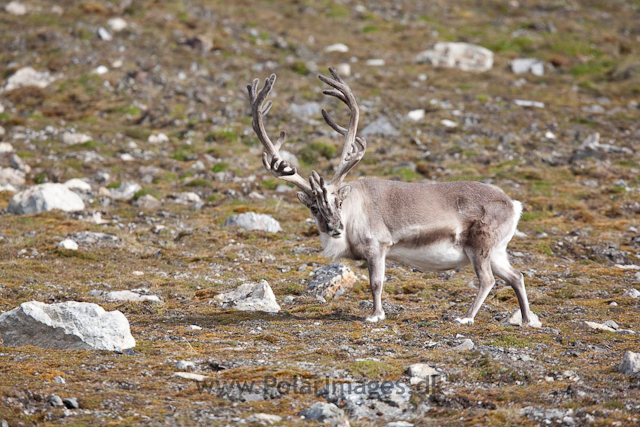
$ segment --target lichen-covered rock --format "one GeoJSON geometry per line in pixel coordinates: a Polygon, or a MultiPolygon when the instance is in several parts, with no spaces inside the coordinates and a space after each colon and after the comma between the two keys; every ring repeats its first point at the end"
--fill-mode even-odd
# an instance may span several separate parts
{"type": "Polygon", "coordinates": [[[463,42],[438,42],[434,47],[419,54],[416,58],[416,62],[430,64],[438,67],[455,68],[465,71],[477,71],[481,72],[490,70],[493,65],[493,52],[483,47],[463,42]]]}
{"type": "Polygon", "coordinates": [[[32,345],[36,347],[63,350],[108,350],[113,351],[131,348],[135,346],[135,340],[131,334],[129,324],[124,314],[118,311],[107,312],[97,304],[71,301],[53,304],[47,304],[36,301],[22,303],[19,307],[0,315],[0,332],[5,346],[19,346],[32,345]]]}
{"type": "Polygon", "coordinates": [[[336,298],[343,294],[346,290],[352,288],[356,281],[356,276],[348,267],[341,263],[333,263],[317,269],[313,273],[313,278],[307,285],[306,293],[310,295],[319,296],[326,298],[336,298]]]}
{"type": "Polygon", "coordinates": [[[306,419],[334,425],[341,421],[345,416],[344,411],[336,406],[335,404],[322,402],[316,402],[310,407],[299,412],[297,416],[302,416],[306,419]]]}
{"type": "Polygon", "coordinates": [[[99,244],[103,243],[112,244],[118,241],[118,237],[113,234],[98,232],[87,231],[78,232],[69,234],[68,237],[73,240],[79,244],[84,244],[88,245],[99,244]]]}
{"type": "Polygon", "coordinates": [[[221,302],[222,307],[227,308],[234,308],[243,311],[261,311],[275,313],[280,311],[280,307],[277,302],[272,290],[267,281],[261,279],[260,283],[246,283],[231,291],[219,294],[214,298],[221,302]]]}
{"type": "Polygon", "coordinates": [[[19,215],[26,214],[34,214],[54,210],[61,210],[67,212],[79,211],[85,208],[84,202],[77,194],[70,190],[62,184],[48,183],[35,186],[14,195],[7,208],[8,212],[19,215]]]}
{"type": "Polygon", "coordinates": [[[618,366],[618,371],[626,375],[640,375],[640,353],[635,353],[630,351],[625,353],[622,363],[618,366]]]}
{"type": "Polygon", "coordinates": [[[249,231],[252,230],[260,230],[272,233],[276,233],[282,231],[282,229],[278,221],[269,215],[263,214],[257,214],[253,212],[247,212],[237,215],[232,215],[224,221],[223,226],[228,227],[233,226],[237,226],[249,231]]]}

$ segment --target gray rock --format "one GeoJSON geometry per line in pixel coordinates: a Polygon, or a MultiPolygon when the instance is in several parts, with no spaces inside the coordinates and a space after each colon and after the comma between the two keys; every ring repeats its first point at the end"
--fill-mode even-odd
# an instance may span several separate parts
{"type": "Polygon", "coordinates": [[[184,371],[195,370],[196,366],[194,362],[190,361],[180,360],[181,361],[177,361],[175,365],[177,370],[184,371]]]}
{"type": "Polygon", "coordinates": [[[308,420],[314,420],[322,423],[326,423],[334,425],[341,421],[345,416],[344,411],[338,408],[335,404],[320,402],[316,402],[309,408],[303,410],[298,413],[298,416],[301,416],[308,420]]]}
{"type": "MultiPolygon", "coordinates": [[[[522,326],[522,314],[519,308],[511,313],[509,317],[506,319],[506,323],[510,325],[517,326],[522,326]]],[[[536,314],[532,312],[532,322],[533,322],[530,326],[537,328],[541,328],[542,324],[539,319],[539,318],[536,314]]]]}
{"type": "Polygon", "coordinates": [[[0,168],[0,185],[6,185],[8,184],[16,186],[20,186],[25,184],[25,177],[24,173],[16,168],[0,168]]]}
{"type": "Polygon", "coordinates": [[[67,212],[79,211],[85,208],[84,202],[77,194],[67,188],[62,184],[47,183],[35,186],[14,195],[9,204],[7,209],[10,213],[19,215],[26,214],[34,214],[47,211],[56,210],[61,210],[67,212]]]}
{"type": "Polygon", "coordinates": [[[9,156],[9,159],[10,167],[25,173],[29,173],[31,169],[29,165],[27,165],[17,154],[13,154],[9,156]]]}
{"type": "Polygon", "coordinates": [[[79,409],[80,407],[78,402],[76,398],[66,398],[61,402],[69,409],[79,409]]]}
{"type": "Polygon", "coordinates": [[[596,323],[597,322],[584,321],[585,325],[591,329],[605,331],[611,332],[615,332],[617,330],[612,327],[608,325],[604,324],[596,323]]]}
{"type": "Polygon", "coordinates": [[[66,384],[66,380],[63,377],[57,376],[55,377],[54,378],[54,383],[59,384],[66,384]]]}
{"type": "Polygon", "coordinates": [[[308,117],[315,116],[319,115],[321,112],[321,108],[319,103],[315,102],[309,102],[302,104],[291,104],[290,107],[291,110],[295,115],[308,117]]]}
{"type": "Polygon", "coordinates": [[[7,421],[3,419],[1,419],[0,422],[0,427],[9,427],[9,425],[7,421]]]}
{"type": "Polygon", "coordinates": [[[592,114],[604,114],[606,110],[605,109],[605,108],[600,105],[592,105],[588,106],[584,106],[580,109],[585,112],[592,114]]]}
{"type": "Polygon", "coordinates": [[[4,91],[9,91],[27,86],[34,86],[44,88],[54,81],[56,78],[50,75],[49,71],[39,72],[31,67],[26,67],[19,70],[7,79],[4,89],[4,91]]]}
{"type": "Polygon", "coordinates": [[[282,421],[282,417],[281,417],[277,415],[261,413],[257,413],[259,414],[254,414],[249,417],[248,420],[250,422],[260,422],[270,424],[278,423],[282,421]]]}
{"type": "Polygon", "coordinates": [[[633,152],[631,149],[624,147],[620,147],[609,144],[600,143],[600,134],[596,132],[596,133],[589,135],[575,151],[572,156],[571,161],[578,160],[590,157],[598,157],[604,154],[627,154],[632,156],[633,152]]]}
{"type": "Polygon", "coordinates": [[[493,52],[483,47],[461,42],[439,42],[431,49],[425,51],[416,56],[415,60],[419,63],[427,63],[438,67],[455,68],[465,71],[477,71],[481,72],[490,70],[493,65],[493,52]]]}
{"type": "Polygon", "coordinates": [[[76,242],[71,239],[65,239],[59,243],[58,247],[69,250],[76,250],[78,249],[78,245],[76,242]]]}
{"type": "Polygon", "coordinates": [[[137,183],[128,181],[123,181],[118,188],[114,188],[110,189],[110,193],[111,197],[115,200],[122,200],[127,201],[131,200],[138,191],[141,190],[141,186],[137,183]]]}
{"type": "Polygon", "coordinates": [[[607,326],[615,330],[616,330],[620,329],[618,325],[615,321],[611,320],[605,321],[603,325],[607,326]]]}
{"type": "Polygon", "coordinates": [[[129,302],[141,302],[148,301],[157,303],[161,303],[162,301],[158,296],[149,294],[147,289],[135,289],[131,290],[111,291],[108,292],[91,290],[90,295],[95,296],[100,296],[108,301],[129,302]]]}
{"type": "Polygon", "coordinates": [[[400,134],[395,127],[390,123],[386,117],[380,117],[375,121],[367,125],[360,133],[363,136],[375,135],[386,136],[396,136],[400,134]]]}
{"type": "Polygon", "coordinates": [[[396,421],[385,424],[385,427],[412,427],[415,425],[414,424],[404,421],[396,421]]]}
{"type": "Polygon", "coordinates": [[[62,400],[58,395],[54,394],[52,395],[51,395],[48,402],[51,406],[56,407],[61,407],[64,405],[62,400]]]}
{"type": "Polygon", "coordinates": [[[259,311],[275,313],[280,312],[280,307],[277,302],[272,290],[267,281],[261,279],[260,283],[247,283],[243,284],[234,290],[217,295],[215,299],[221,302],[222,307],[227,308],[234,308],[243,311],[259,311]]]}
{"type": "Polygon", "coordinates": [[[341,263],[332,263],[328,265],[317,269],[312,272],[313,278],[307,285],[306,294],[316,296],[320,296],[324,298],[336,298],[347,290],[352,288],[356,281],[356,276],[348,267],[341,263]]]}
{"type": "Polygon", "coordinates": [[[85,231],[80,232],[72,233],[66,237],[73,240],[79,244],[84,244],[89,245],[105,243],[113,243],[118,241],[118,237],[113,234],[99,232],[85,231]]]}
{"type": "Polygon", "coordinates": [[[19,307],[0,315],[0,332],[5,346],[14,347],[18,346],[33,345],[37,347],[61,350],[108,350],[113,351],[131,348],[135,346],[135,340],[131,334],[129,324],[125,316],[119,311],[106,312],[103,308],[95,304],[89,303],[70,301],[62,303],[48,304],[36,301],[22,303],[19,307]]]}
{"type": "Polygon", "coordinates": [[[536,58],[520,58],[512,60],[510,64],[512,72],[515,74],[520,74],[529,73],[533,74],[537,76],[544,76],[544,63],[536,58]]]}
{"type": "Polygon", "coordinates": [[[472,350],[475,346],[472,340],[470,339],[465,339],[462,343],[455,347],[454,346],[454,350],[461,351],[463,351],[472,350]]]}
{"type": "Polygon", "coordinates": [[[513,101],[515,105],[527,108],[531,108],[535,107],[536,108],[545,108],[545,104],[543,102],[527,100],[516,99],[513,101]]]}
{"type": "Polygon", "coordinates": [[[159,209],[163,204],[156,198],[149,194],[144,195],[138,198],[135,204],[140,210],[145,211],[151,211],[159,209]]]}
{"type": "MultiPolygon", "coordinates": [[[[0,154],[4,154],[13,152],[14,151],[13,146],[9,143],[4,142],[0,143],[0,154]]],[[[4,129],[3,127],[1,131],[0,129],[0,140],[4,135],[4,129]]]]}
{"type": "Polygon", "coordinates": [[[633,288],[625,291],[622,295],[622,297],[635,298],[633,299],[640,297],[640,291],[637,290],[633,288]]]}
{"type": "Polygon", "coordinates": [[[183,192],[179,194],[173,200],[173,202],[180,204],[190,204],[197,203],[201,202],[201,198],[196,193],[192,192],[183,192]]]}
{"type": "Polygon", "coordinates": [[[11,1],[5,5],[5,11],[13,15],[20,16],[24,15],[27,13],[27,9],[25,5],[17,1],[11,1]]]}
{"type": "Polygon", "coordinates": [[[81,144],[94,140],[91,136],[85,134],[67,131],[62,134],[62,142],[68,145],[74,145],[81,144]]]}
{"type": "Polygon", "coordinates": [[[530,407],[526,407],[521,410],[523,415],[532,420],[540,422],[544,422],[544,424],[552,424],[546,422],[546,420],[551,421],[560,421],[565,416],[566,412],[565,410],[558,408],[546,408],[530,407]]]}
{"type": "Polygon", "coordinates": [[[224,221],[223,226],[227,227],[236,226],[240,227],[246,230],[260,230],[272,233],[276,233],[282,231],[282,229],[278,221],[269,215],[263,214],[257,214],[253,212],[248,212],[237,215],[232,215],[224,221]]]}
{"type": "Polygon", "coordinates": [[[71,190],[78,191],[84,193],[88,193],[92,191],[92,188],[90,184],[82,179],[75,178],[70,180],[69,180],[64,183],[64,186],[71,190]]]}
{"type": "Polygon", "coordinates": [[[109,32],[109,31],[104,28],[105,27],[100,27],[97,32],[99,38],[105,41],[111,41],[113,37],[109,32]]]}
{"type": "Polygon", "coordinates": [[[618,367],[618,371],[626,375],[640,375],[640,353],[636,353],[629,351],[624,354],[622,363],[618,367]]]}
{"type": "Polygon", "coordinates": [[[283,160],[287,162],[290,165],[297,168],[300,167],[299,161],[296,155],[286,150],[280,150],[280,154],[283,160]]]}

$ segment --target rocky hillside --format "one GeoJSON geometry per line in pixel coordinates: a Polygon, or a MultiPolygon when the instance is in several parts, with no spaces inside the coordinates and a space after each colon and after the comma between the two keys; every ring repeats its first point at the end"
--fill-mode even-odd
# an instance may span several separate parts
{"type": "Polygon", "coordinates": [[[0,4],[0,363],[0,421],[4,425],[339,425],[343,426],[504,425],[638,425],[640,418],[640,64],[640,3],[636,0],[508,0],[486,1],[214,0],[23,0],[0,4]],[[349,120],[345,106],[323,95],[317,74],[334,65],[352,88],[361,108],[360,134],[368,140],[367,154],[348,179],[364,176],[416,182],[475,180],[494,184],[525,205],[518,232],[510,246],[511,260],[524,274],[532,310],[540,316],[542,329],[520,328],[505,321],[518,306],[513,290],[499,280],[472,325],[453,324],[475,297],[476,278],[470,268],[444,273],[420,272],[389,263],[384,298],[388,319],[378,325],[362,322],[371,309],[366,265],[362,262],[333,263],[322,255],[317,229],[293,189],[263,171],[260,145],[252,130],[246,84],[278,74],[267,128],[272,137],[286,129],[288,138],[282,149],[305,177],[313,170],[332,175],[343,140],[322,121],[321,108],[327,108],[341,124],[349,120]]]}

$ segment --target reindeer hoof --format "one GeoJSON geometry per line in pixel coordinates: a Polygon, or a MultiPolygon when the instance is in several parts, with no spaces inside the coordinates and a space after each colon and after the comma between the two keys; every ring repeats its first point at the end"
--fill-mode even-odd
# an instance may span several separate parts
{"type": "Polygon", "coordinates": [[[470,325],[474,324],[474,319],[472,318],[456,318],[454,321],[455,323],[463,325],[470,325]]]}
{"type": "Polygon", "coordinates": [[[365,319],[367,322],[371,322],[373,323],[380,322],[385,319],[385,314],[383,313],[375,315],[373,314],[369,316],[365,319]]]}
{"type": "Polygon", "coordinates": [[[538,317],[538,316],[533,313],[531,313],[531,318],[527,321],[529,322],[523,322],[524,325],[529,327],[536,328],[541,328],[542,324],[538,317]]]}

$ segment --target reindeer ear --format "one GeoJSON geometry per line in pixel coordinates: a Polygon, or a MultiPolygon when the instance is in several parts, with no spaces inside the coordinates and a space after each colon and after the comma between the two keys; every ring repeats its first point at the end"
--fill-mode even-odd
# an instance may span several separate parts
{"type": "Polygon", "coordinates": [[[338,198],[342,201],[343,201],[347,198],[351,191],[351,186],[347,185],[345,185],[338,190],[338,198]]]}
{"type": "Polygon", "coordinates": [[[310,198],[306,193],[302,192],[298,192],[297,195],[298,198],[301,203],[308,207],[310,207],[312,203],[311,199],[310,198]]]}

